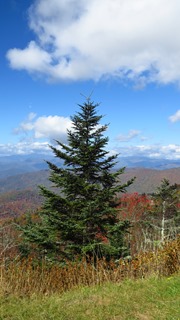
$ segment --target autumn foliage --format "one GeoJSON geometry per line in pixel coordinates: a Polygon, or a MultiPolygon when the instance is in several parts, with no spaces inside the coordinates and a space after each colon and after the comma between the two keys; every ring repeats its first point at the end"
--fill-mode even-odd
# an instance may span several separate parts
{"type": "Polygon", "coordinates": [[[0,268],[0,294],[5,296],[12,294],[22,297],[23,296],[31,296],[35,294],[43,294],[48,295],[54,293],[59,293],[81,286],[89,286],[102,284],[109,281],[117,283],[121,282],[124,279],[132,279],[145,278],[152,275],[161,276],[169,276],[179,271],[180,261],[180,238],[179,238],[166,244],[155,252],[142,252],[137,255],[131,260],[120,259],[119,261],[112,261],[108,262],[104,259],[97,259],[95,267],[93,259],[87,263],[86,259],[74,262],[67,261],[66,265],[62,266],[55,264],[50,264],[46,261],[42,259],[41,264],[37,264],[34,259],[31,258],[24,260],[17,259],[6,263],[1,263],[0,268]]]}
{"type": "Polygon", "coordinates": [[[136,193],[128,194],[123,194],[120,199],[118,209],[119,207],[119,219],[126,219],[131,221],[132,222],[136,222],[142,220],[150,211],[152,207],[152,201],[146,194],[142,194],[142,195],[135,192],[136,193]]]}

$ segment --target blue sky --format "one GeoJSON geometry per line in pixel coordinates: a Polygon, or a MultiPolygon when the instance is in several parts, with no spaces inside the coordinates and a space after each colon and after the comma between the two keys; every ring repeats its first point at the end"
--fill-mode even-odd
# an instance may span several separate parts
{"type": "Polygon", "coordinates": [[[71,127],[70,116],[79,110],[77,104],[82,104],[87,96],[91,94],[94,102],[99,103],[98,112],[104,115],[103,123],[109,123],[109,128],[106,133],[109,137],[108,149],[112,152],[117,152],[124,156],[146,156],[154,158],[180,159],[180,34],[180,4],[179,0],[90,0],[0,0],[0,36],[1,40],[0,53],[0,102],[1,108],[0,126],[1,130],[0,139],[0,155],[22,154],[48,151],[48,143],[55,139],[66,142],[66,130],[71,127]]]}

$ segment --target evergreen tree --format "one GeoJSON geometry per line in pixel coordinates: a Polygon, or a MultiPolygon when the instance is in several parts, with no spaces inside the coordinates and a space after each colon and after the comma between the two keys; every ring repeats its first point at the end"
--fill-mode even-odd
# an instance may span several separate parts
{"type": "Polygon", "coordinates": [[[157,189],[156,193],[153,195],[154,205],[155,203],[154,210],[154,215],[159,223],[159,227],[161,231],[161,240],[162,242],[172,234],[172,236],[178,234],[179,225],[180,213],[179,207],[180,201],[180,197],[179,188],[177,184],[175,184],[171,185],[168,179],[164,178],[161,182],[161,184],[157,189]]]}
{"type": "Polygon", "coordinates": [[[38,248],[43,254],[62,258],[62,256],[73,260],[75,256],[92,256],[111,258],[109,257],[120,258],[124,253],[124,237],[129,227],[128,221],[120,222],[117,217],[117,195],[121,192],[125,192],[127,187],[132,183],[134,179],[130,180],[125,184],[120,184],[120,176],[126,168],[122,168],[116,172],[112,171],[117,162],[117,155],[110,156],[105,149],[109,139],[103,135],[109,125],[100,125],[101,115],[97,115],[96,109],[98,105],[87,99],[83,105],[79,105],[80,111],[71,118],[72,122],[72,130],[67,130],[68,144],[64,144],[57,140],[55,146],[50,146],[55,156],[64,161],[64,167],[59,167],[51,162],[47,162],[50,169],[50,180],[53,184],[55,188],[50,190],[43,186],[39,186],[44,199],[44,203],[39,213],[39,221],[35,223],[29,220],[26,226],[22,228],[24,237],[28,243],[36,244],[38,248]]]}

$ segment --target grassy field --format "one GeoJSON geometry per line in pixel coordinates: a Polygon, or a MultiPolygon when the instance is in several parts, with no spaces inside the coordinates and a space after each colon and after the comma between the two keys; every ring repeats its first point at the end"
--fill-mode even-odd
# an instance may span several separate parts
{"type": "Polygon", "coordinates": [[[125,280],[118,284],[112,283],[108,283],[99,286],[85,287],[78,288],[61,294],[53,294],[49,296],[35,294],[30,297],[17,297],[12,295],[0,297],[0,320],[76,320],[83,320],[88,319],[95,320],[137,320],[149,320],[154,319],[159,320],[163,319],[170,320],[180,320],[180,275],[175,275],[168,277],[161,278],[151,277],[149,279],[129,280],[125,280]]]}

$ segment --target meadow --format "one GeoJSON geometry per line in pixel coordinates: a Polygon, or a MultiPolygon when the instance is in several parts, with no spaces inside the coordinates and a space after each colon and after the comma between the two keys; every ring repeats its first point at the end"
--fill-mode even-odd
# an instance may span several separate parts
{"type": "Polygon", "coordinates": [[[60,294],[56,293],[50,295],[34,294],[29,297],[25,296],[19,297],[16,295],[4,295],[0,297],[0,320],[28,320],[32,319],[37,320],[84,320],[89,319],[96,320],[137,320],[135,319],[144,320],[180,320],[180,277],[176,275],[168,277],[158,278],[154,276],[147,279],[129,280],[124,280],[118,283],[106,282],[104,284],[92,286],[83,286],[60,294]]]}
{"type": "Polygon", "coordinates": [[[149,320],[153,319],[180,320],[180,239],[178,236],[177,239],[167,243],[156,251],[142,252],[137,255],[131,260],[126,260],[122,259],[117,262],[112,261],[108,263],[104,260],[96,261],[96,266],[92,261],[87,263],[85,259],[81,261],[69,262],[64,266],[50,264],[43,260],[41,264],[36,264],[34,259],[30,258],[25,260],[17,259],[9,261],[7,259],[1,260],[0,273],[0,320],[26,320],[30,319],[57,320],[105,319],[114,319],[131,320],[140,319],[149,320]]]}

